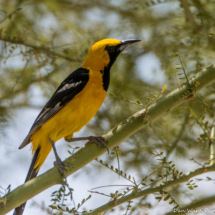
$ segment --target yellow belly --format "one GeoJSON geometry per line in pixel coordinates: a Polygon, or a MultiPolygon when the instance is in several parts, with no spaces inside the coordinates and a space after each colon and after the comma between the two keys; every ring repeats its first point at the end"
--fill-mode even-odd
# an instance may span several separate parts
{"type": "Polygon", "coordinates": [[[49,138],[55,141],[72,134],[80,130],[83,126],[87,124],[97,112],[101,106],[104,100],[106,93],[102,88],[102,86],[98,86],[98,83],[93,85],[92,80],[86,86],[83,91],[76,96],[61,110],[57,114],[41,127],[42,131],[43,129],[45,133],[48,131],[49,138]]]}
{"type": "Polygon", "coordinates": [[[49,120],[45,123],[33,134],[31,138],[32,142],[32,150],[35,151],[40,146],[41,155],[38,159],[37,165],[39,168],[52,148],[49,140],[51,139],[55,142],[60,139],[67,136],[72,136],[74,132],[79,131],[82,127],[88,123],[100,108],[106,96],[106,92],[103,87],[102,74],[98,71],[90,71],[90,77],[88,82],[83,90],[78,94],[64,107],[55,115],[49,120]]]}

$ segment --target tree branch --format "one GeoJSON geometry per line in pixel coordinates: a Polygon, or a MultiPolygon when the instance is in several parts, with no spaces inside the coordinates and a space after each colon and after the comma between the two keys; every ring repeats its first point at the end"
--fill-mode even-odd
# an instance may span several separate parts
{"type": "Polygon", "coordinates": [[[178,142],[180,141],[184,131],[187,124],[187,122],[189,118],[190,111],[186,111],[188,112],[186,114],[180,130],[176,138],[169,148],[168,149],[166,153],[166,156],[167,160],[168,158],[176,147],[177,147],[178,142]]]}
{"type": "Polygon", "coordinates": [[[119,199],[111,201],[104,205],[86,214],[87,215],[97,215],[100,213],[115,207],[119,205],[134,199],[140,197],[157,192],[159,192],[165,188],[178,184],[186,182],[190,179],[195,176],[200,175],[206,172],[208,172],[215,171],[215,165],[211,165],[206,168],[207,169],[199,168],[182,176],[177,179],[173,180],[173,179],[163,183],[157,186],[152,188],[148,188],[143,190],[134,192],[119,199]]]}
{"type": "Polygon", "coordinates": [[[211,209],[211,212],[209,208],[202,208],[200,207],[207,206],[208,206],[215,203],[215,195],[212,196],[203,198],[200,199],[200,200],[192,202],[192,203],[188,205],[183,207],[178,210],[177,209],[165,214],[166,215],[175,215],[181,212],[189,213],[189,211],[194,211],[194,209],[199,208],[201,208],[201,211],[207,213],[205,214],[209,214],[209,213],[214,211],[214,209],[211,209]]]}
{"type": "MultiPolygon", "coordinates": [[[[172,91],[148,107],[148,109],[143,109],[139,111],[133,115],[122,122],[106,134],[102,135],[109,141],[108,148],[111,149],[117,146],[127,138],[148,124],[148,123],[153,121],[172,110],[173,108],[186,101],[193,98],[195,93],[208,85],[214,81],[215,81],[215,64],[205,69],[204,69],[197,73],[194,77],[189,80],[189,84],[187,83],[172,91]]],[[[18,206],[34,196],[52,186],[63,182],[62,176],[56,166],[45,173],[27,182],[23,185],[17,188],[7,195],[1,198],[6,199],[5,205],[1,204],[0,211],[1,215],[5,214],[14,208],[18,206]]],[[[89,144],[64,161],[69,164],[69,166],[64,173],[68,176],[75,172],[93,160],[106,152],[106,149],[102,149],[98,148],[95,144],[89,144]]],[[[184,182],[187,177],[183,177],[174,181],[168,182],[168,187],[176,183],[180,183],[184,182]]],[[[198,169],[188,174],[188,177],[192,177],[196,175],[201,173],[202,169],[198,169]]],[[[214,170],[214,166],[210,166],[207,171],[211,171],[214,170]]],[[[156,188],[149,188],[151,193],[156,191],[152,190],[156,188]]],[[[140,192],[146,192],[145,190],[140,192]]]]}
{"type": "Polygon", "coordinates": [[[23,45],[27,47],[31,48],[37,51],[44,52],[50,55],[62,58],[66,60],[76,62],[80,62],[80,59],[74,58],[72,58],[68,56],[61,54],[57,52],[51,51],[49,47],[41,46],[34,45],[30,43],[28,43],[21,39],[8,37],[2,37],[0,34],[0,40],[5,41],[3,42],[8,42],[10,43],[23,45]]]}
{"type": "Polygon", "coordinates": [[[181,5],[184,9],[185,17],[186,17],[186,21],[192,25],[194,31],[198,30],[199,26],[198,25],[193,17],[193,15],[189,7],[187,0],[180,0],[181,4],[181,5]]]}
{"type": "Polygon", "coordinates": [[[28,89],[31,85],[32,84],[37,83],[43,81],[49,80],[49,78],[59,71],[59,70],[64,68],[67,64],[65,63],[63,64],[62,64],[52,70],[52,71],[45,75],[41,77],[32,79],[30,82],[26,82],[24,86],[19,89],[14,90],[11,92],[6,92],[6,94],[1,96],[0,98],[1,102],[3,100],[7,100],[14,97],[15,96],[20,93],[27,91],[28,89]]]}

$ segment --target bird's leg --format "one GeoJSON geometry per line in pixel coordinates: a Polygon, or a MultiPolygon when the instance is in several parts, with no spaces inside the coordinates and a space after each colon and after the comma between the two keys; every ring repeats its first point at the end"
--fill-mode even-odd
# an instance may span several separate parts
{"type": "Polygon", "coordinates": [[[78,138],[64,139],[68,142],[73,142],[77,141],[88,140],[88,142],[84,145],[87,145],[91,143],[94,143],[101,148],[103,147],[107,149],[107,150],[109,154],[109,150],[107,146],[108,142],[109,141],[104,138],[105,137],[100,136],[96,137],[94,136],[90,136],[88,137],[82,137],[78,138]]]}
{"type": "Polygon", "coordinates": [[[54,153],[55,154],[56,162],[55,162],[59,170],[65,179],[66,179],[65,173],[64,170],[64,166],[68,166],[63,162],[62,162],[59,156],[58,156],[54,141],[52,140],[50,140],[54,153]]]}

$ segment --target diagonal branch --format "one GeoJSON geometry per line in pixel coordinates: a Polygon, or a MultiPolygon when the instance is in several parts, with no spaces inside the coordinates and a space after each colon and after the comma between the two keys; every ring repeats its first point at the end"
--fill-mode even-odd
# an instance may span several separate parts
{"type": "Polygon", "coordinates": [[[181,139],[182,136],[185,130],[186,124],[187,126],[187,120],[188,122],[190,112],[188,110],[187,113],[186,112],[185,117],[180,130],[176,138],[169,148],[168,149],[166,153],[167,160],[168,158],[176,147],[177,147],[178,144],[181,139]]]}
{"type": "Polygon", "coordinates": [[[191,11],[189,7],[188,2],[187,0],[180,0],[181,4],[182,8],[183,7],[186,19],[186,21],[192,25],[194,31],[198,30],[199,27],[195,20],[191,11]]]}
{"type": "Polygon", "coordinates": [[[37,51],[46,53],[50,55],[62,58],[69,61],[78,62],[80,61],[80,59],[74,58],[72,58],[68,56],[62,54],[51,50],[50,49],[49,47],[42,46],[38,46],[24,41],[24,40],[16,38],[6,37],[4,37],[0,35],[0,40],[2,40],[2,41],[11,43],[16,44],[23,45],[37,51]]]}
{"type": "MultiPolygon", "coordinates": [[[[148,123],[153,121],[165,114],[177,106],[186,101],[193,98],[194,92],[198,91],[215,81],[215,64],[205,69],[204,69],[197,73],[193,78],[189,80],[189,84],[188,83],[184,84],[178,88],[172,91],[157,101],[146,109],[142,109],[133,115],[122,122],[106,134],[104,136],[109,142],[108,147],[110,149],[117,146],[127,138],[148,124],[148,123]],[[189,86],[189,85],[191,86],[191,90],[189,86]]],[[[56,167],[54,167],[45,173],[27,182],[23,185],[17,188],[7,195],[1,198],[6,199],[5,205],[1,204],[0,211],[0,215],[6,214],[8,212],[26,201],[39,193],[56,184],[59,184],[63,182],[62,176],[56,167]]],[[[98,148],[95,144],[89,144],[64,161],[70,165],[65,172],[66,176],[68,176],[75,172],[93,160],[106,152],[106,149],[102,149],[98,148]]],[[[201,169],[198,169],[193,172],[200,174],[201,169]]],[[[176,182],[180,183],[186,178],[182,178],[176,182]]],[[[173,182],[169,182],[169,186],[175,184],[174,180],[173,182]]],[[[213,167],[212,166],[207,169],[212,171],[213,167]]]]}
{"type": "MultiPolygon", "coordinates": [[[[140,197],[157,192],[159,192],[164,189],[171,186],[189,181],[192,177],[203,174],[203,173],[208,172],[215,171],[215,165],[212,165],[203,170],[203,168],[199,168],[182,176],[177,179],[174,180],[174,179],[168,181],[162,184],[152,188],[149,188],[142,190],[134,192],[119,199],[111,201],[104,205],[94,210],[93,210],[86,214],[87,215],[95,215],[100,214],[100,213],[115,207],[119,205],[134,199],[140,197]]],[[[215,199],[213,199],[213,203],[215,200],[215,199]]]]}
{"type": "Polygon", "coordinates": [[[188,212],[193,212],[198,211],[194,209],[199,208],[198,213],[202,212],[206,214],[210,214],[210,212],[214,212],[214,209],[206,208],[207,207],[203,208],[201,207],[206,206],[208,206],[213,204],[214,206],[215,200],[215,195],[211,196],[208,197],[202,198],[199,200],[192,202],[192,203],[181,208],[179,209],[181,210],[173,210],[168,213],[164,214],[167,215],[175,215],[181,212],[190,213],[188,212]]]}
{"type": "Polygon", "coordinates": [[[50,80],[48,79],[56,73],[60,71],[59,70],[64,68],[67,64],[65,63],[63,64],[62,64],[52,70],[52,71],[45,75],[41,77],[37,78],[31,78],[33,79],[29,82],[26,82],[24,87],[23,87],[19,89],[13,90],[13,91],[9,93],[8,91],[6,94],[1,97],[0,98],[1,101],[6,100],[10,98],[12,98],[16,96],[17,94],[27,91],[28,89],[31,85],[32,84],[37,83],[41,81],[45,81],[50,80]]]}

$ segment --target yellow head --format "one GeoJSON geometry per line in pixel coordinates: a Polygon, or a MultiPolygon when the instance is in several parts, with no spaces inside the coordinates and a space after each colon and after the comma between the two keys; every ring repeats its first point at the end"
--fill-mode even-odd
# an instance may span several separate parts
{"type": "Polygon", "coordinates": [[[105,67],[109,67],[110,68],[116,59],[119,54],[129,45],[136,42],[141,41],[139,40],[128,40],[122,41],[115,39],[104,39],[97,42],[91,47],[87,57],[82,67],[90,69],[99,71],[104,70],[105,67]]]}

